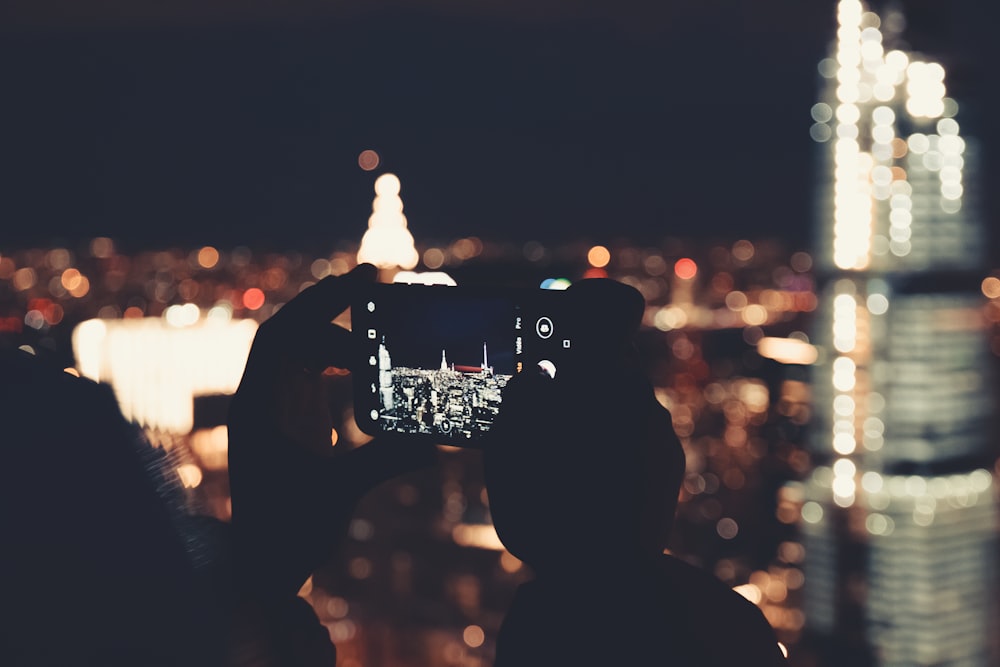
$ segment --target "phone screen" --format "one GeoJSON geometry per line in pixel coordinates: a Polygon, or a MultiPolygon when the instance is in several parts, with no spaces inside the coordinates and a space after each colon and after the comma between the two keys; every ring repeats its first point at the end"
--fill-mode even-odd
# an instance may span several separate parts
{"type": "Polygon", "coordinates": [[[428,435],[450,444],[468,444],[486,435],[500,410],[504,387],[515,374],[529,368],[554,375],[572,351],[572,342],[559,291],[395,284],[376,284],[352,306],[352,328],[362,352],[355,369],[355,417],[362,429],[369,433],[390,432],[428,435]]]}

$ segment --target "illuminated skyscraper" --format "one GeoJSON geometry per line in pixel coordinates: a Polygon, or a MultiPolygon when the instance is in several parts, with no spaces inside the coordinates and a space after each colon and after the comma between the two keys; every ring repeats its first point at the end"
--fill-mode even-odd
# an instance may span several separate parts
{"type": "Polygon", "coordinates": [[[413,237],[407,227],[407,220],[403,212],[403,202],[399,195],[400,189],[400,180],[393,174],[387,173],[381,175],[375,182],[376,196],[373,201],[373,211],[368,222],[368,228],[362,238],[357,258],[359,263],[367,262],[384,269],[412,269],[419,261],[413,237]]]}
{"type": "Polygon", "coordinates": [[[806,553],[806,610],[808,627],[817,635],[853,641],[879,665],[990,665],[990,623],[994,615],[997,507],[992,469],[995,453],[991,424],[994,405],[992,363],[984,328],[979,283],[986,271],[985,242],[975,188],[977,144],[960,132],[957,103],[946,96],[944,67],[917,54],[897,49],[899,16],[887,14],[885,22],[857,0],[838,2],[838,31],[832,54],[819,65],[825,81],[821,101],[814,105],[812,135],[822,150],[817,267],[823,287],[822,305],[816,321],[815,342],[822,352],[813,374],[814,418],[810,445],[817,467],[807,481],[802,527],[806,553]]]}
{"type": "Polygon", "coordinates": [[[380,343],[378,351],[379,387],[383,407],[390,410],[394,407],[393,394],[393,374],[391,358],[383,337],[380,343]]]}

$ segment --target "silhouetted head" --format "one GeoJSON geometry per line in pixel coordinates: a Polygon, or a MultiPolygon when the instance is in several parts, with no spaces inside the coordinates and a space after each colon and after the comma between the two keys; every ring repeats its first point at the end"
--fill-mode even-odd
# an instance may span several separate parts
{"type": "Polygon", "coordinates": [[[586,362],[570,369],[564,364],[554,380],[541,374],[523,373],[512,380],[506,388],[501,412],[484,452],[485,471],[493,521],[506,547],[542,575],[587,573],[594,577],[650,563],[661,553],[673,514],[684,466],[682,449],[673,431],[669,414],[655,399],[652,388],[629,357],[629,340],[639,324],[644,303],[636,290],[609,280],[579,282],[571,288],[579,299],[576,352],[586,351],[586,362]]]}
{"type": "Polygon", "coordinates": [[[163,487],[167,478],[152,479],[150,469],[162,458],[120,414],[110,387],[70,375],[36,357],[17,350],[0,350],[0,458],[8,474],[0,489],[0,527],[6,543],[0,554],[0,609],[10,641],[0,640],[3,664],[218,664],[208,597],[200,589],[181,538],[157,489],[163,487]],[[64,622],[73,607],[72,622],[64,622]]]}

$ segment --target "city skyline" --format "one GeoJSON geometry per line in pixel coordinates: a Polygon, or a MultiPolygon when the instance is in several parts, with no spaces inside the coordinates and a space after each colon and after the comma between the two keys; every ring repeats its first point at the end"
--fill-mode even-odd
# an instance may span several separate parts
{"type": "Polygon", "coordinates": [[[370,416],[387,430],[442,435],[460,440],[478,437],[490,429],[500,409],[502,391],[512,374],[495,373],[488,360],[486,342],[482,348],[483,356],[480,366],[466,366],[449,363],[445,348],[441,352],[440,364],[436,368],[430,365],[415,368],[394,363],[384,337],[379,344],[377,357],[378,387],[371,385],[372,394],[377,392],[379,408],[373,409],[370,416]]]}

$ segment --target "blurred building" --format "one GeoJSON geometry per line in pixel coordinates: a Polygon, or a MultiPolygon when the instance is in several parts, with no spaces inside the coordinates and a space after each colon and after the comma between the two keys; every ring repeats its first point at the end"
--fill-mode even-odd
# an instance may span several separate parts
{"type": "Polygon", "coordinates": [[[186,436],[195,426],[195,399],[200,396],[231,395],[238,387],[258,324],[252,319],[231,320],[229,312],[218,309],[203,318],[197,306],[190,304],[186,306],[170,306],[162,318],[151,317],[114,320],[90,319],[77,326],[73,334],[74,355],[77,360],[80,374],[97,382],[106,382],[112,387],[125,417],[151,431],[186,436]]]}
{"type": "Polygon", "coordinates": [[[838,2],[838,32],[831,54],[819,67],[823,80],[822,100],[812,107],[812,134],[822,151],[816,262],[821,298],[813,338],[822,353],[813,373],[814,418],[810,449],[817,466],[805,482],[802,528],[806,555],[805,609],[809,631],[836,647],[836,659],[854,664],[903,665],[989,665],[996,593],[997,507],[993,474],[996,452],[991,424],[994,402],[994,380],[980,282],[987,271],[984,233],[976,190],[977,143],[960,130],[958,103],[946,96],[944,67],[902,47],[899,29],[904,23],[896,10],[879,17],[857,0],[838,2]]]}

